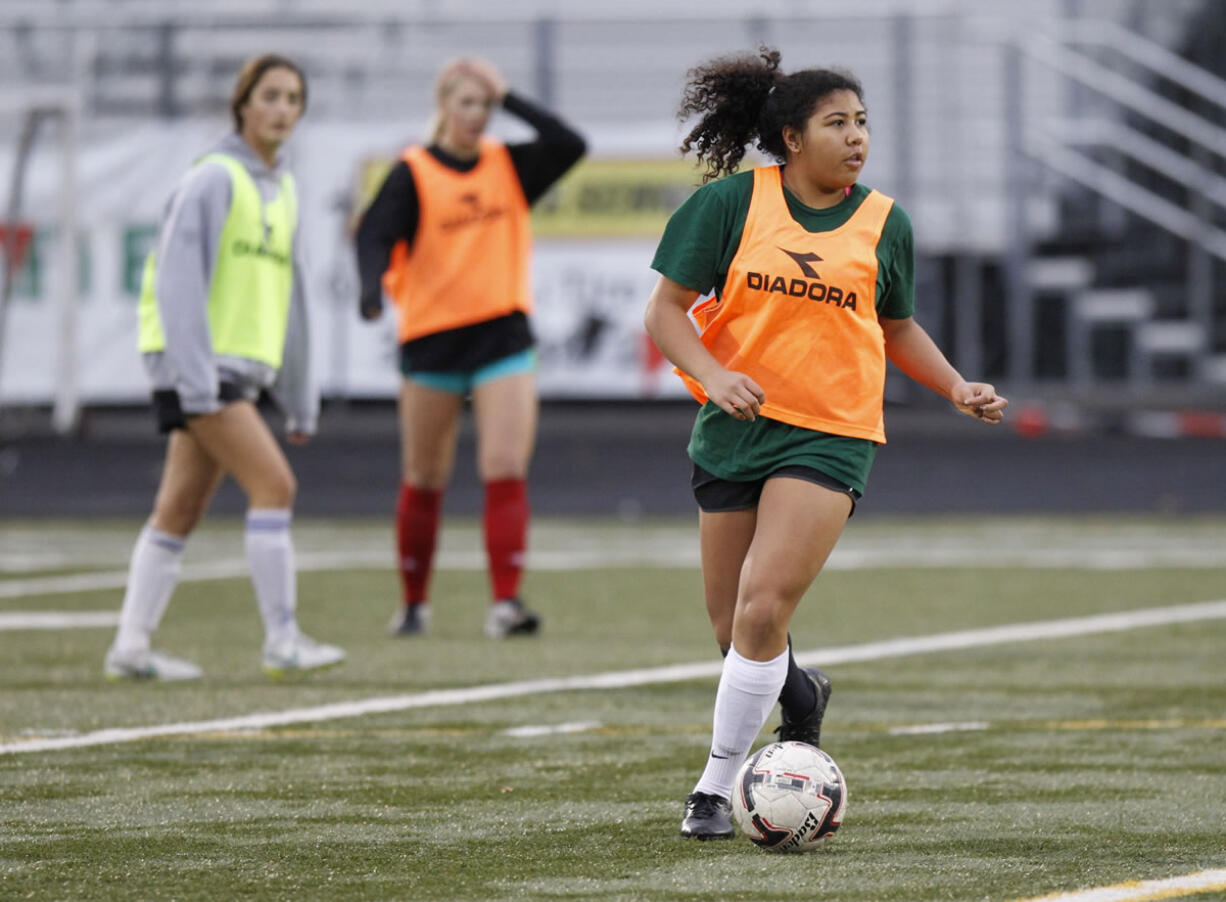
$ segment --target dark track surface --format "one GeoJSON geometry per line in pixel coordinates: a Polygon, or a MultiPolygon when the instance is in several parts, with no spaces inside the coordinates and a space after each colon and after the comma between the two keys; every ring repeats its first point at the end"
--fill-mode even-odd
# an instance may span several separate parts
{"type": "MultiPolygon", "coordinates": [[[[880,451],[862,507],[862,513],[1226,512],[1226,441],[1210,439],[1148,439],[1118,435],[1080,435],[1023,439],[1007,428],[990,429],[944,410],[886,412],[891,442],[880,451]]],[[[540,515],[677,515],[695,511],[688,487],[689,466],[684,449],[694,409],[691,405],[564,405],[545,407],[531,482],[533,510],[540,515]]],[[[58,439],[37,428],[0,445],[0,516],[140,516],[149,512],[164,448],[143,411],[91,412],[83,439],[58,439]]],[[[301,487],[296,512],[306,516],[392,515],[398,476],[398,451],[392,407],[331,407],[324,414],[321,435],[307,446],[288,450],[301,487]]],[[[472,433],[465,424],[454,481],[445,501],[449,513],[479,512],[483,494],[474,474],[472,433]]],[[[214,513],[240,513],[244,506],[241,492],[227,483],[213,505],[214,513]]]]}

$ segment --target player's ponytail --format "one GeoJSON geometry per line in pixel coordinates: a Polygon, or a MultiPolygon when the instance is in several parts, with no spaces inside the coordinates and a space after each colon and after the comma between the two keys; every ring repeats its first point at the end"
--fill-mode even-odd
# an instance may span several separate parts
{"type": "Polygon", "coordinates": [[[758,54],[744,54],[719,58],[690,70],[678,117],[683,120],[697,114],[701,117],[681,145],[682,154],[694,150],[699,161],[706,166],[704,182],[736,171],[750,143],[780,162],[786,161],[787,154],[782,135],[785,125],[801,131],[820,101],[833,92],[849,89],[863,101],[863,90],[858,80],[848,72],[831,69],[806,69],[787,75],[779,71],[780,53],[774,48],[760,47],[758,54]]]}
{"type": "Polygon", "coordinates": [[[704,182],[735,171],[744,157],[746,146],[757,138],[760,115],[780,75],[778,68],[781,57],[778,50],[762,47],[757,55],[747,54],[721,57],[689,70],[678,118],[684,120],[696,114],[701,117],[680,146],[683,154],[694,150],[699,161],[707,166],[704,182]]]}

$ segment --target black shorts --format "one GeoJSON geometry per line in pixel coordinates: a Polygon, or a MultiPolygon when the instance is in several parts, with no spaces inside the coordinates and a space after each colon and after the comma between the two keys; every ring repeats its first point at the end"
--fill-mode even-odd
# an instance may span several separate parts
{"type": "Polygon", "coordinates": [[[534,347],[535,343],[527,315],[517,311],[507,315],[461,327],[423,336],[400,345],[399,358],[401,374],[408,376],[415,372],[441,372],[474,371],[494,361],[502,359],[534,347]]]}
{"type": "MultiPolygon", "coordinates": [[[[153,391],[153,405],[159,433],[164,435],[178,429],[186,429],[188,416],[182,410],[180,398],[176,390],[171,389],[153,391]]],[[[243,400],[245,396],[241,388],[235,383],[223,380],[219,385],[218,398],[223,404],[243,400]]]]}
{"type": "Polygon", "coordinates": [[[771,478],[782,477],[801,479],[847,495],[852,501],[850,516],[854,513],[857,501],[862,493],[821,471],[805,465],[791,465],[780,467],[761,480],[743,481],[724,480],[694,463],[690,486],[701,510],[708,513],[731,512],[756,508],[766,481],[771,478]]]}

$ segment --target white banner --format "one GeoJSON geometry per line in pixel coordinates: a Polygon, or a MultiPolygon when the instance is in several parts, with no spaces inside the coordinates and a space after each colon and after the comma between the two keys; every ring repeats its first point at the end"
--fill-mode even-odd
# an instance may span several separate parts
{"type": "MultiPolygon", "coordinates": [[[[82,404],[144,402],[149,387],[136,350],[136,304],[141,268],[168,195],[185,169],[224,133],[218,122],[188,122],[171,125],[143,125],[104,137],[93,137],[79,151],[77,206],[81,267],[74,362],[82,404]]],[[[538,239],[532,265],[537,311],[533,321],[541,352],[540,386],[543,397],[635,398],[684,395],[684,390],[649,343],[642,328],[642,313],[657,276],[650,268],[654,239],[589,238],[580,240],[538,239]]],[[[357,284],[350,229],[362,169],[371,159],[392,156],[414,131],[403,127],[304,123],[288,151],[300,189],[312,319],[314,364],[326,396],[392,397],[398,385],[392,317],[372,325],[357,316],[357,284]]],[[[0,360],[0,403],[50,404],[55,393],[57,347],[52,266],[60,239],[55,221],[59,188],[57,148],[50,139],[38,151],[27,174],[23,208],[38,231],[9,307],[0,360]]],[[[12,147],[0,148],[0,171],[10,171],[12,147]]]]}

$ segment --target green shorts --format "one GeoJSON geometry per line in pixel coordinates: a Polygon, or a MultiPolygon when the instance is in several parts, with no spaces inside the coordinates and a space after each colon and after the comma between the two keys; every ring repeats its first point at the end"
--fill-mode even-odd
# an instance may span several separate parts
{"type": "Polygon", "coordinates": [[[692,461],[715,477],[732,482],[757,483],[784,467],[808,467],[827,475],[841,485],[863,495],[878,445],[870,440],[814,431],[760,416],[751,422],[734,419],[709,400],[698,412],[687,451],[692,461]]]}
{"type": "Polygon", "coordinates": [[[429,372],[402,370],[404,377],[416,383],[439,391],[460,395],[468,395],[476,387],[482,384],[513,375],[536,372],[538,357],[535,347],[498,359],[470,371],[451,371],[429,372]]]}

